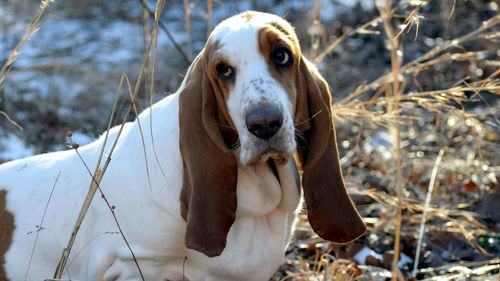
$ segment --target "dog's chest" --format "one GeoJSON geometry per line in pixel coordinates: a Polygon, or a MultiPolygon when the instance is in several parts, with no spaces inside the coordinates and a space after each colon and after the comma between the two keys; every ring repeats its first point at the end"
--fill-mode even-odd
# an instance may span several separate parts
{"type": "Polygon", "coordinates": [[[289,240],[294,221],[295,215],[290,213],[288,214],[276,208],[268,214],[261,216],[254,216],[238,217],[232,226],[227,238],[227,243],[226,247],[220,256],[209,258],[198,252],[189,250],[189,255],[186,261],[188,265],[185,269],[185,273],[189,280],[209,280],[265,280],[275,272],[284,260],[284,252],[289,240]],[[208,272],[211,277],[206,277],[208,272]],[[205,274],[203,278],[199,274],[205,274]]]}

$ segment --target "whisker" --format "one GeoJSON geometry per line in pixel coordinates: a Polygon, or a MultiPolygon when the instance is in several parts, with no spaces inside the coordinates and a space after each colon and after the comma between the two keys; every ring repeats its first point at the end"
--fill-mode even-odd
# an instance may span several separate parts
{"type": "Polygon", "coordinates": [[[301,125],[310,121],[314,118],[323,111],[321,110],[318,111],[318,112],[314,114],[309,118],[301,122],[295,123],[295,126],[301,125]]]}
{"type": "MultiPolygon", "coordinates": [[[[234,151],[240,147],[240,143],[239,139],[235,142],[237,143],[232,144],[225,152],[234,151]]],[[[224,124],[219,123],[219,125],[221,128],[225,128],[230,129],[235,132],[238,133],[237,129],[234,127],[224,124]]]]}
{"type": "Polygon", "coordinates": [[[240,147],[240,142],[238,139],[238,141],[229,147],[229,151],[234,151],[240,147]]]}
{"type": "Polygon", "coordinates": [[[307,141],[301,132],[297,130],[295,130],[295,138],[296,142],[299,142],[300,141],[307,144],[308,143],[307,141]]]}
{"type": "Polygon", "coordinates": [[[219,123],[220,128],[221,127],[230,129],[236,132],[237,132],[237,129],[233,127],[228,125],[222,124],[219,123]]]}

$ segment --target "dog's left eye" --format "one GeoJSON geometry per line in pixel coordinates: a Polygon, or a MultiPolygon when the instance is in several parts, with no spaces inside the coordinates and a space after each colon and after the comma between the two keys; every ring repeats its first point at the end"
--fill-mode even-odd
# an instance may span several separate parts
{"type": "Polygon", "coordinates": [[[279,66],[287,66],[291,64],[292,60],[291,54],[289,50],[285,48],[276,48],[272,53],[272,58],[275,63],[279,66]]]}
{"type": "Polygon", "coordinates": [[[223,63],[219,63],[216,67],[218,74],[222,79],[227,80],[232,78],[234,73],[233,69],[229,66],[223,63]]]}

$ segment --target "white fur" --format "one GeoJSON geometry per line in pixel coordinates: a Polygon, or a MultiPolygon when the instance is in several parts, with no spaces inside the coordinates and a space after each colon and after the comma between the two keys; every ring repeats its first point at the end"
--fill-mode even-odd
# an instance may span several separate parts
{"type": "MultiPolygon", "coordinates": [[[[215,29],[213,37],[223,43],[220,53],[238,67],[236,80],[227,105],[240,137],[241,147],[238,151],[237,217],[227,237],[227,245],[220,256],[209,258],[203,254],[186,248],[184,243],[185,221],[181,218],[179,196],[182,184],[183,167],[179,146],[179,95],[184,85],[174,94],[153,105],[153,132],[159,163],[155,160],[150,133],[150,109],[144,111],[136,121],[126,125],[112,158],[111,163],[101,182],[101,187],[110,203],[116,206],[115,211],[124,233],[138,259],[146,280],[237,280],[268,280],[284,260],[284,252],[290,237],[300,196],[296,178],[297,171],[292,159],[285,165],[277,167],[281,185],[268,166],[247,166],[248,161],[257,156],[259,150],[256,138],[247,132],[243,117],[253,106],[264,100],[282,110],[285,121],[279,133],[279,139],[291,157],[295,149],[293,135],[292,104],[281,85],[269,75],[266,64],[257,47],[257,29],[274,16],[262,15],[246,23],[238,18],[228,19],[215,29]],[[141,124],[146,145],[146,160],[137,122],[141,124]],[[265,91],[265,96],[256,90],[252,82],[258,80],[265,91]]],[[[73,150],[49,153],[6,163],[0,166],[0,190],[7,190],[7,208],[14,216],[16,225],[12,243],[6,255],[5,269],[10,280],[24,280],[39,223],[56,177],[60,172],[38,239],[27,280],[41,280],[52,277],[62,251],[66,245],[91,179],[82,162],[73,150]]],[[[138,271],[124,242],[103,200],[97,194],[83,223],[72,251],[64,277],[73,280],[140,280],[138,271]]],[[[97,141],[78,149],[88,167],[94,168],[104,139],[102,135],[97,141]]],[[[107,153],[118,132],[118,127],[111,130],[106,151],[107,153]]]]}

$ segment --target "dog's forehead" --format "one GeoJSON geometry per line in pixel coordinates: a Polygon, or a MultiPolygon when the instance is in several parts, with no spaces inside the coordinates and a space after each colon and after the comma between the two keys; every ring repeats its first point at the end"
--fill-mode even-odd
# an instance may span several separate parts
{"type": "Polygon", "coordinates": [[[218,41],[235,37],[239,37],[253,33],[257,32],[261,28],[267,25],[277,22],[283,22],[284,20],[278,16],[270,14],[258,12],[244,12],[246,13],[239,14],[229,18],[219,23],[213,31],[213,39],[218,41]]]}
{"type": "Polygon", "coordinates": [[[247,58],[258,53],[258,38],[259,32],[263,27],[271,25],[277,22],[283,22],[283,19],[275,15],[258,12],[246,12],[227,19],[217,25],[212,34],[211,41],[219,43],[219,52],[228,56],[228,54],[232,60],[241,57],[238,53],[245,52],[245,57],[247,58]],[[255,54],[251,54],[253,50],[255,54]]]}

